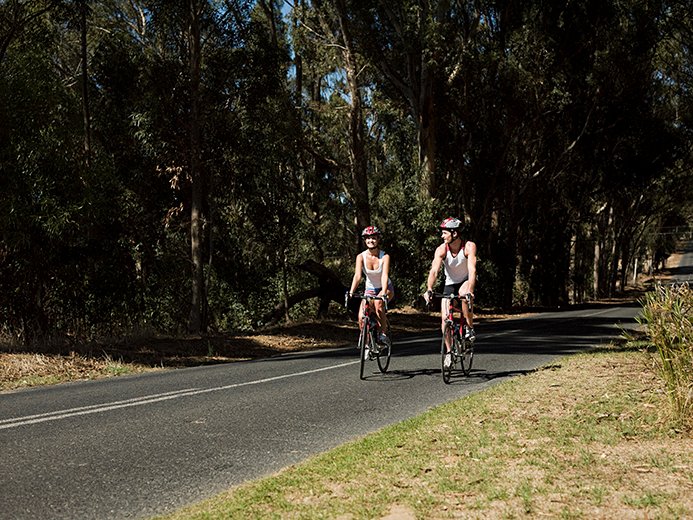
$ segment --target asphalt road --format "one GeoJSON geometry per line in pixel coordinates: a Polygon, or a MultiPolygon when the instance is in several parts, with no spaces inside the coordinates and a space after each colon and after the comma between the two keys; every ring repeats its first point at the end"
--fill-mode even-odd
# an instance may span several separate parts
{"type": "Polygon", "coordinates": [[[469,377],[453,375],[452,385],[443,384],[440,372],[439,340],[436,335],[397,341],[388,374],[379,374],[376,362],[369,362],[367,380],[359,380],[358,354],[354,348],[284,356],[263,360],[67,384],[0,394],[0,519],[66,518],[144,518],[171,511],[250,479],[260,477],[338,445],[516,375],[528,373],[562,355],[576,352],[618,336],[622,327],[633,327],[637,305],[621,307],[605,306],[542,314],[530,318],[479,324],[474,369],[469,377]]]}
{"type": "Polygon", "coordinates": [[[683,249],[681,258],[677,267],[667,269],[671,273],[672,281],[675,283],[693,283],[693,240],[689,240],[683,249]]]}

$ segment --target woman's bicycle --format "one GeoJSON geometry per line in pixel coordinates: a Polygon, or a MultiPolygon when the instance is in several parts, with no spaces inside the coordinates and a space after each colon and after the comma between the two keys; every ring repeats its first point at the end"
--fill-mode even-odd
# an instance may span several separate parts
{"type": "Polygon", "coordinates": [[[471,294],[462,295],[464,296],[436,294],[434,296],[450,300],[444,326],[441,344],[441,364],[444,383],[449,384],[452,372],[459,365],[465,376],[469,375],[472,367],[474,351],[474,340],[469,338],[467,333],[468,327],[462,313],[462,299],[468,305],[469,313],[473,313],[473,298],[471,294]],[[455,322],[455,312],[459,315],[459,320],[455,322]]]}
{"type": "Polygon", "coordinates": [[[359,336],[358,347],[360,351],[360,379],[364,379],[364,374],[365,364],[367,360],[377,360],[377,362],[380,372],[385,373],[389,366],[391,354],[391,344],[379,343],[379,326],[371,302],[375,300],[382,300],[387,311],[387,298],[356,293],[352,297],[365,300],[363,320],[359,336]]]}

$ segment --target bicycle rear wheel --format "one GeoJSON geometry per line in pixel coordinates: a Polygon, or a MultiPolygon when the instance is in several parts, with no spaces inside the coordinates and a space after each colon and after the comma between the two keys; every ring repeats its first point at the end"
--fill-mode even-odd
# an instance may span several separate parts
{"type": "Polygon", "coordinates": [[[452,324],[446,322],[441,343],[441,364],[443,380],[445,384],[449,384],[452,372],[454,361],[453,353],[448,351],[446,344],[452,349],[454,332],[452,324]],[[446,365],[446,357],[450,356],[449,362],[446,365]]]}
{"type": "Polygon", "coordinates": [[[359,340],[360,367],[360,379],[364,379],[365,362],[368,355],[367,351],[369,344],[369,340],[368,325],[365,319],[360,333],[359,340]]]}
{"type": "Polygon", "coordinates": [[[392,340],[390,335],[390,344],[379,344],[379,351],[377,355],[377,362],[381,373],[385,373],[387,371],[390,361],[392,345],[392,340]]]}

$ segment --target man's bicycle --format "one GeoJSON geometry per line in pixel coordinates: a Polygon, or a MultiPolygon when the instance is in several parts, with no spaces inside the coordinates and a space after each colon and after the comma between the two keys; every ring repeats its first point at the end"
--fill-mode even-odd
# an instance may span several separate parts
{"type": "Polygon", "coordinates": [[[437,297],[448,299],[450,303],[445,321],[441,345],[441,364],[444,383],[449,384],[452,372],[459,365],[465,376],[469,375],[472,367],[474,351],[474,340],[468,337],[468,327],[461,308],[462,300],[468,305],[469,313],[473,313],[473,299],[471,294],[466,294],[462,296],[454,295],[433,294],[437,297]],[[455,321],[455,313],[459,314],[459,321],[455,321]]]}
{"type": "Polygon", "coordinates": [[[379,326],[371,302],[375,300],[382,300],[387,311],[387,298],[357,293],[351,296],[365,301],[364,312],[361,329],[359,334],[358,347],[360,351],[360,379],[364,379],[365,362],[376,359],[380,372],[385,373],[389,366],[391,354],[391,344],[379,343],[379,326]]]}

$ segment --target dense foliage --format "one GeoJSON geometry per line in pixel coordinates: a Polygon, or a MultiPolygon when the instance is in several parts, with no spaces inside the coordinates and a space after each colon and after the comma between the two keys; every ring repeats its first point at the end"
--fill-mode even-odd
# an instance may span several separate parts
{"type": "Polygon", "coordinates": [[[409,302],[421,291],[437,237],[436,224],[447,215],[459,216],[467,222],[466,236],[478,243],[480,260],[478,299],[481,305],[558,304],[612,294],[624,286],[635,269],[646,269],[671,250],[676,233],[690,229],[693,176],[691,169],[693,119],[692,28],[689,0],[592,0],[584,2],[509,2],[502,0],[370,0],[186,0],[6,0],[0,4],[0,325],[8,333],[27,338],[49,334],[94,335],[145,326],[161,331],[255,328],[278,304],[288,318],[316,312],[315,298],[320,280],[302,268],[308,260],[324,265],[348,284],[361,227],[372,222],[383,228],[401,301],[409,302]]]}

